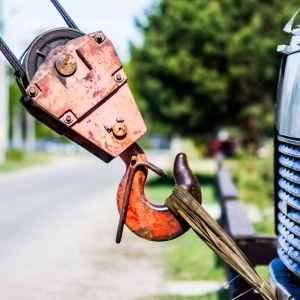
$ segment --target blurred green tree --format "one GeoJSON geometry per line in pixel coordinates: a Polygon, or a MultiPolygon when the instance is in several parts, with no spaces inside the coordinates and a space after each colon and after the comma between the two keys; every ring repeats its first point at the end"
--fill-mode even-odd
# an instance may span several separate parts
{"type": "Polygon", "coordinates": [[[298,7],[299,2],[294,0],[196,0],[192,1],[172,0],[162,0],[146,13],[147,22],[143,23],[137,20],[137,25],[145,36],[142,46],[131,45],[130,71],[136,95],[143,103],[141,107],[143,115],[154,130],[169,135],[176,133],[199,140],[203,134],[228,126],[239,128],[250,141],[257,143],[258,132],[268,134],[272,133],[273,124],[274,104],[280,60],[280,54],[276,54],[277,44],[289,43],[290,37],[284,35],[282,29],[298,7]]]}

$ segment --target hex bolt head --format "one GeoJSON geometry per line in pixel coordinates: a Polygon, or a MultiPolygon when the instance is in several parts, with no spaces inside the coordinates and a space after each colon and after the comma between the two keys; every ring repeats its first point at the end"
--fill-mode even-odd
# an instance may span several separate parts
{"type": "Polygon", "coordinates": [[[97,32],[93,37],[96,42],[100,44],[101,43],[105,40],[104,34],[101,32],[97,32]]]}
{"type": "Polygon", "coordinates": [[[113,128],[113,133],[116,137],[121,138],[125,137],[127,133],[127,126],[123,123],[118,122],[114,124],[112,130],[113,128]]]}
{"type": "Polygon", "coordinates": [[[36,97],[38,94],[38,89],[34,86],[33,85],[31,86],[27,89],[27,92],[28,96],[32,97],[36,97]]]}
{"type": "Polygon", "coordinates": [[[123,81],[123,77],[121,73],[116,73],[114,76],[115,81],[119,83],[123,81]]]}
{"type": "Polygon", "coordinates": [[[112,129],[112,127],[110,123],[106,123],[104,126],[104,127],[109,133],[112,129]]]}
{"type": "Polygon", "coordinates": [[[123,122],[123,120],[122,116],[118,115],[116,118],[116,121],[119,122],[123,122]]]}

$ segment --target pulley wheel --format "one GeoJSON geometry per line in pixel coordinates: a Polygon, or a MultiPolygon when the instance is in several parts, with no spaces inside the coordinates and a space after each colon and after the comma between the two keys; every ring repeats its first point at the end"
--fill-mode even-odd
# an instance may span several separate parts
{"type": "Polygon", "coordinates": [[[58,29],[53,29],[42,34],[35,38],[35,39],[31,44],[27,52],[23,62],[23,65],[25,69],[28,82],[32,79],[38,68],[44,61],[46,57],[52,49],[56,48],[56,47],[65,45],[69,41],[82,36],[86,34],[78,30],[70,28],[56,28],[58,29]]]}

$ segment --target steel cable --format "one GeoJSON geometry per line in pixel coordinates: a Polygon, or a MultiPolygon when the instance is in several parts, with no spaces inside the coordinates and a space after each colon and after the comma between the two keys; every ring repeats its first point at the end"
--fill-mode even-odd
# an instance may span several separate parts
{"type": "Polygon", "coordinates": [[[22,65],[21,63],[6,44],[0,36],[0,50],[6,58],[10,64],[18,74],[18,77],[19,75],[22,79],[25,75],[25,70],[22,65]]]}
{"type": "Polygon", "coordinates": [[[62,17],[65,21],[67,25],[71,28],[79,30],[79,29],[75,23],[68,14],[65,10],[57,0],[50,0],[55,7],[61,15],[62,17]]]}

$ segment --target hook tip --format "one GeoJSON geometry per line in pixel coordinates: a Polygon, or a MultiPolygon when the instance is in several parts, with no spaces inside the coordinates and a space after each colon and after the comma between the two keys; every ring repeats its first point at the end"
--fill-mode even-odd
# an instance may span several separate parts
{"type": "Polygon", "coordinates": [[[200,187],[197,177],[194,175],[189,166],[186,154],[184,153],[179,153],[176,157],[174,163],[174,178],[176,183],[185,189],[200,203],[202,202],[201,188],[200,187]]]}

